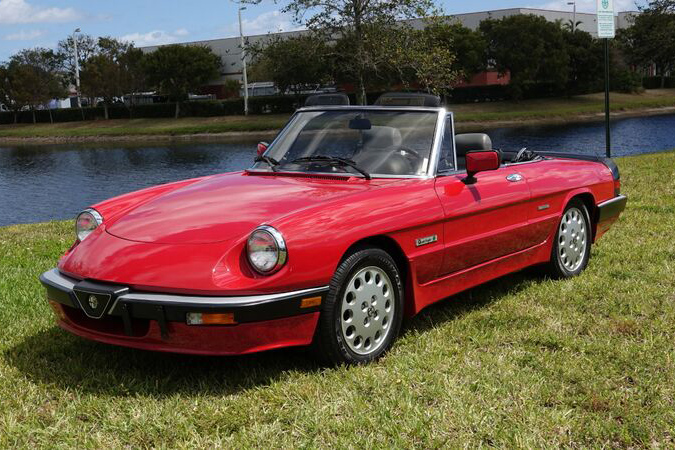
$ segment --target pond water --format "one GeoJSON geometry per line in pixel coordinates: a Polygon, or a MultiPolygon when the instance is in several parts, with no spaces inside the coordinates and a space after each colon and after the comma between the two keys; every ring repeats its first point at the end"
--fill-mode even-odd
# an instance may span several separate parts
{"type": "MultiPolygon", "coordinates": [[[[94,203],[124,193],[158,184],[217,173],[239,170],[250,166],[255,153],[256,138],[214,143],[142,144],[116,144],[54,145],[0,147],[0,226],[13,224],[72,218],[77,212],[94,203]]],[[[512,151],[526,146],[531,149],[604,155],[604,127],[602,123],[593,124],[486,129],[496,148],[512,151]]],[[[675,115],[623,119],[612,122],[612,144],[613,156],[620,156],[661,151],[675,148],[675,115]]]]}

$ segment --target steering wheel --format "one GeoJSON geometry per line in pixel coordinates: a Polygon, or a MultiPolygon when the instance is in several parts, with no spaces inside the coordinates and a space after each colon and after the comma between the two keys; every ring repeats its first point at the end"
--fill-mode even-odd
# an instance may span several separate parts
{"type": "Polygon", "coordinates": [[[414,157],[418,159],[418,160],[423,159],[422,157],[417,151],[405,146],[400,146],[399,151],[412,154],[414,157]]]}
{"type": "Polygon", "coordinates": [[[513,160],[513,162],[520,162],[520,160],[527,151],[528,151],[527,147],[522,147],[524,148],[520,149],[513,160]]]}

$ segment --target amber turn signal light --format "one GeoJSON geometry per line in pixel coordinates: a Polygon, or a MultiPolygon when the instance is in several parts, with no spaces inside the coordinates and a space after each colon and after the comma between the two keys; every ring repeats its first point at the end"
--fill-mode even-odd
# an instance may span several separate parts
{"type": "Polygon", "coordinates": [[[234,317],[234,313],[188,313],[186,317],[186,321],[188,325],[233,325],[237,323],[234,317]]]}
{"type": "Polygon", "coordinates": [[[317,306],[321,305],[322,299],[320,296],[316,296],[318,297],[305,298],[301,300],[301,304],[300,307],[303,308],[308,308],[317,306]]]}

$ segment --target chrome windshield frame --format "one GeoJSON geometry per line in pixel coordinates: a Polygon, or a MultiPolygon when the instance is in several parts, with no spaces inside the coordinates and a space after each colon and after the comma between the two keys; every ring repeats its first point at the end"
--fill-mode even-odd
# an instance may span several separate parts
{"type": "MultiPolygon", "coordinates": [[[[448,115],[452,116],[454,130],[454,114],[441,107],[390,106],[373,106],[367,105],[363,106],[355,105],[353,106],[327,106],[305,107],[298,109],[291,117],[288,122],[277,135],[268,147],[264,154],[267,155],[277,142],[283,138],[291,129],[297,120],[299,115],[304,112],[323,111],[357,111],[361,110],[370,111],[395,111],[418,112],[431,112],[436,114],[436,121],[430,155],[429,162],[426,173],[421,175],[405,175],[371,174],[373,179],[427,179],[436,177],[436,170],[439,160],[445,120],[448,115]]],[[[274,173],[296,174],[301,174],[306,175],[309,173],[319,175],[342,176],[346,178],[359,177],[359,174],[351,173],[319,172],[312,172],[280,170],[274,173]]],[[[269,174],[272,170],[261,170],[252,168],[248,168],[245,172],[256,173],[262,173],[269,174]]],[[[453,151],[454,149],[454,138],[453,140],[453,151]]]]}

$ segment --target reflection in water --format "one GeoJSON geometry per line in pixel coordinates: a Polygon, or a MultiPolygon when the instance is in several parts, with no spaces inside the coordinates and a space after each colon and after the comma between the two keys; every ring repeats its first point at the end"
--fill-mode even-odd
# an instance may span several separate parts
{"type": "MultiPolygon", "coordinates": [[[[257,140],[253,138],[220,143],[136,144],[119,144],[49,145],[0,148],[0,226],[4,225],[70,218],[89,205],[120,194],[159,184],[217,173],[239,170],[252,165],[257,140]]],[[[602,123],[576,125],[524,127],[487,130],[497,148],[513,151],[526,146],[533,150],[563,151],[589,154],[604,155],[604,128],[602,123]]],[[[613,156],[617,156],[667,150],[675,147],[675,115],[616,120],[612,125],[613,156]]]]}
{"type": "Polygon", "coordinates": [[[116,145],[47,145],[30,147],[0,148],[0,226],[17,223],[39,222],[48,220],[70,218],[87,206],[117,195],[155,185],[185,179],[242,169],[252,165],[256,141],[240,142],[234,143],[212,144],[130,145],[123,147],[116,145]]]}

